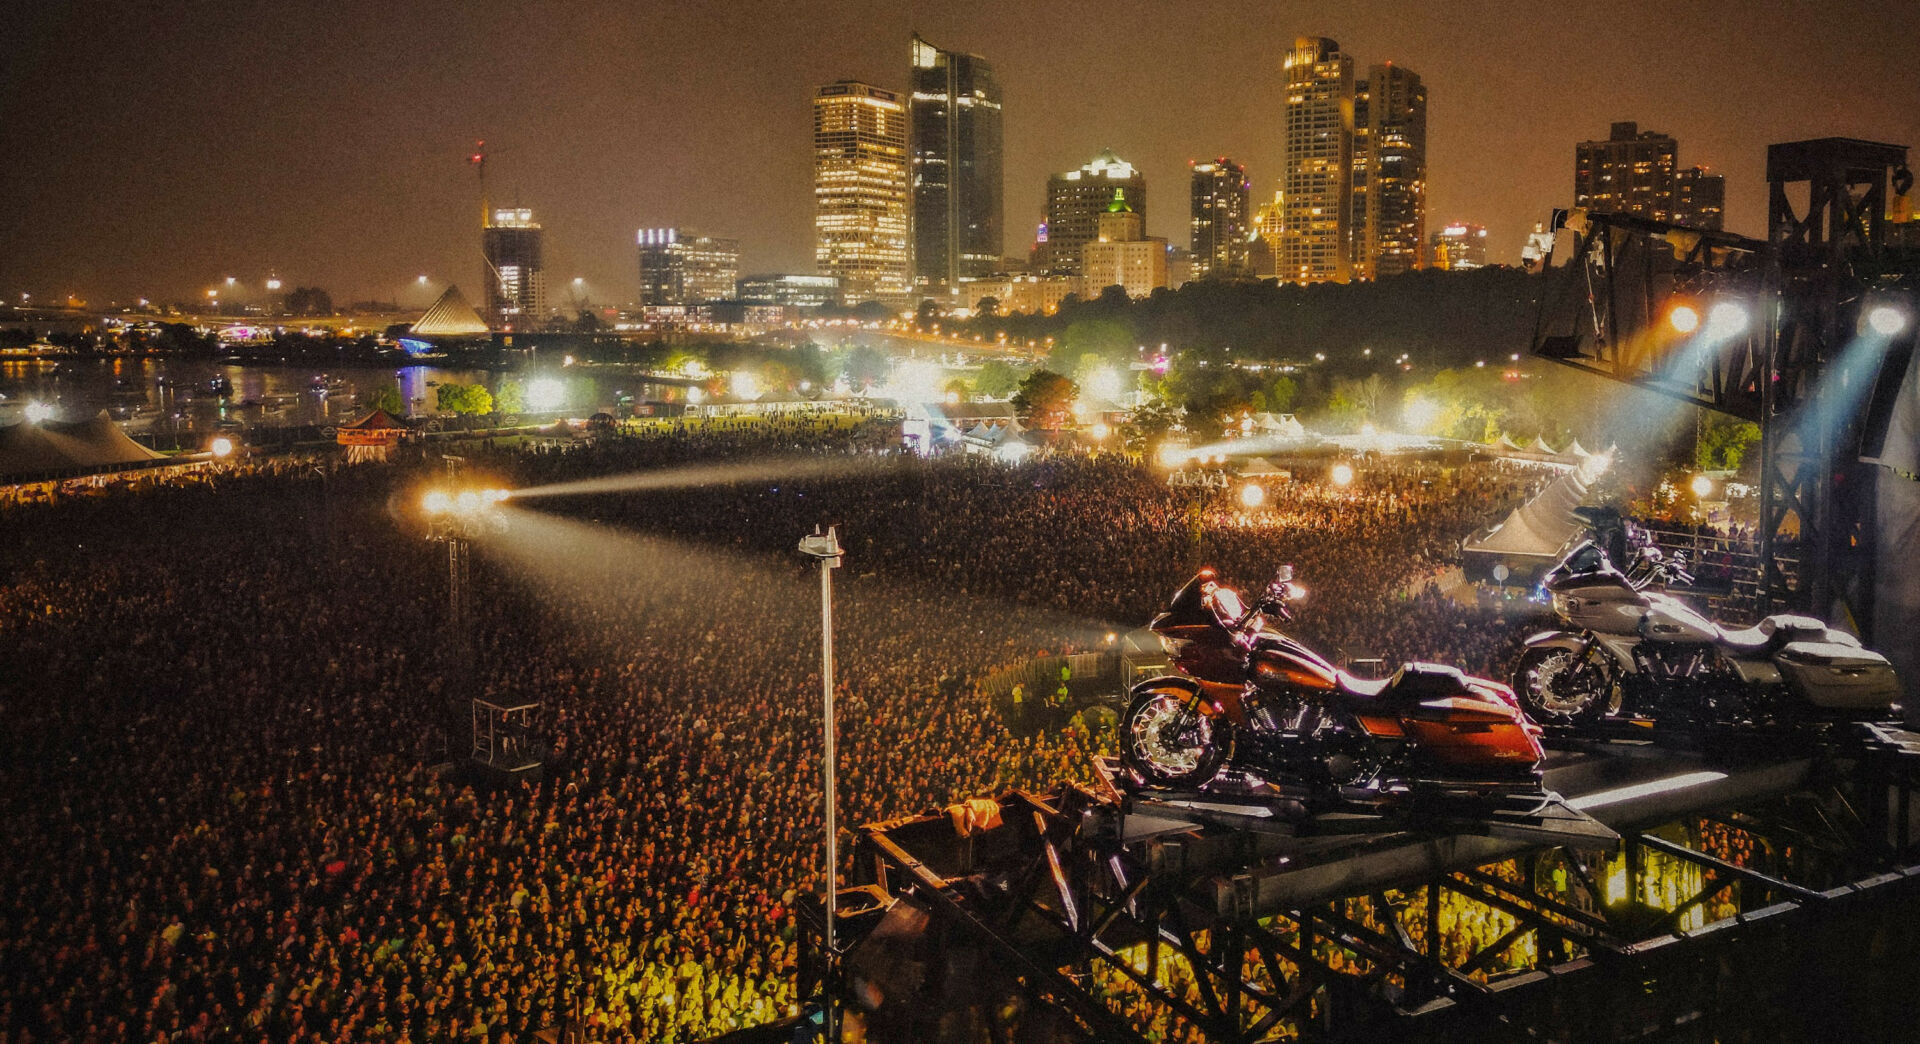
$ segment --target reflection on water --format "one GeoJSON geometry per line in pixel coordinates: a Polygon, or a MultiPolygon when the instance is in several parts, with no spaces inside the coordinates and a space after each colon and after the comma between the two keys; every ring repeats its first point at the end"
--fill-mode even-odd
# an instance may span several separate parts
{"type": "MultiPolygon", "coordinates": [[[[334,424],[359,416],[377,389],[398,384],[409,415],[432,413],[439,383],[482,383],[497,395],[502,380],[524,380],[531,375],[432,366],[319,368],[295,365],[245,366],[191,358],[121,358],[103,359],[16,359],[0,361],[0,425],[17,421],[29,401],[53,404],[63,418],[78,419],[105,409],[132,435],[150,434],[163,441],[181,432],[203,432],[218,428],[285,427],[334,424]]],[[[598,409],[627,393],[646,399],[653,388],[613,374],[582,374],[567,374],[569,409],[598,409]]]]}

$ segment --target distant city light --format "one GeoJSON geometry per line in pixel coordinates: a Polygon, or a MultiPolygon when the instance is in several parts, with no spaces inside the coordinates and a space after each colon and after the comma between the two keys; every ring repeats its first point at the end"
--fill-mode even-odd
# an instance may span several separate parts
{"type": "Polygon", "coordinates": [[[1101,367],[1087,377],[1087,391],[1096,399],[1106,402],[1117,402],[1123,393],[1124,383],[1120,373],[1109,367],[1101,367]]]}
{"type": "Polygon", "coordinates": [[[566,391],[564,383],[558,379],[550,377],[543,377],[530,380],[526,386],[526,401],[530,409],[541,412],[559,409],[566,401],[566,391]]]}

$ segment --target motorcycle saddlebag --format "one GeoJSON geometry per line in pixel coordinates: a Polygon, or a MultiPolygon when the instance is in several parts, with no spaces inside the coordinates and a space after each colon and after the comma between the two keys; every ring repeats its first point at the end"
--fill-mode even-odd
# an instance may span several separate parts
{"type": "Polygon", "coordinates": [[[1835,710],[1884,710],[1899,701],[1899,683],[1891,664],[1880,653],[1834,642],[1790,642],[1774,657],[1792,688],[1816,708],[1835,710]]]}

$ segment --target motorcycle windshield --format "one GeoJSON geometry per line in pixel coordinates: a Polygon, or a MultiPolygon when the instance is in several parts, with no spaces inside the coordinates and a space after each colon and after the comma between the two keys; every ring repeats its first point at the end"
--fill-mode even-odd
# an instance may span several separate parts
{"type": "Polygon", "coordinates": [[[1568,580],[1618,572],[1598,544],[1590,540],[1576,547],[1560,563],[1547,573],[1544,579],[1545,586],[1551,589],[1568,580]]]}

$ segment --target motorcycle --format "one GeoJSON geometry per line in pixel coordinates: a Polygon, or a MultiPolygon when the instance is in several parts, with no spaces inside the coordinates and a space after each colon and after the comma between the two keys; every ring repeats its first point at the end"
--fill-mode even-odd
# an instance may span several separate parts
{"type": "Polygon", "coordinates": [[[1150,623],[1178,672],[1135,684],[1121,730],[1122,761],[1140,784],[1173,788],[1204,788],[1228,774],[1306,788],[1306,795],[1372,803],[1416,795],[1475,797],[1542,794],[1540,729],[1524,717],[1514,693],[1504,685],[1441,665],[1408,663],[1387,679],[1363,681],[1337,668],[1277,626],[1293,619],[1290,605],[1305,593],[1293,581],[1292,566],[1282,566],[1259,600],[1250,606],[1208,568],[1200,571],[1150,623]]]}
{"type": "Polygon", "coordinates": [[[1745,630],[1723,628],[1665,590],[1672,584],[1691,585],[1684,554],[1668,557],[1648,541],[1631,548],[1636,558],[1624,574],[1598,545],[1587,541],[1546,574],[1543,585],[1566,628],[1529,637],[1512,681],[1527,713],[1542,725],[1581,726],[1609,719],[1635,719],[1710,726],[1783,726],[1823,720],[1883,720],[1895,716],[1900,687],[1891,665],[1882,655],[1862,648],[1857,638],[1810,617],[1778,613],[1745,630]]]}

